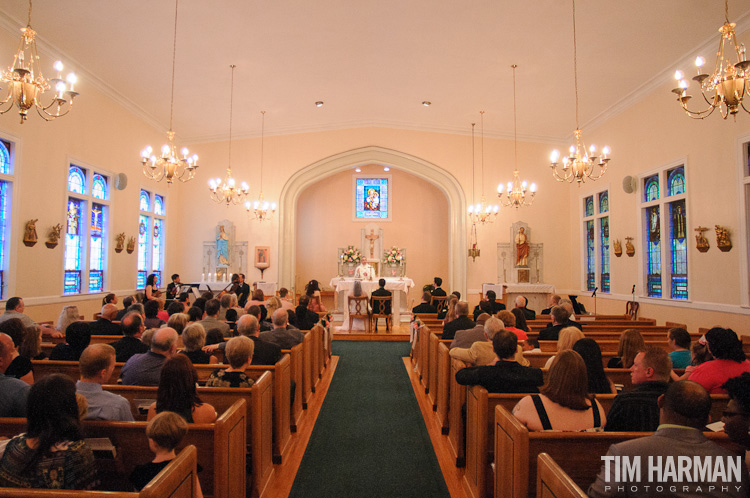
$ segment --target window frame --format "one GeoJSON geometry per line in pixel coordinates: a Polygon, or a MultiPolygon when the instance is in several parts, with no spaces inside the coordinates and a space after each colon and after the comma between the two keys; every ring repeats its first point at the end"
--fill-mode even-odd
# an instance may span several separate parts
{"type": "Polygon", "coordinates": [[[8,185],[9,189],[8,195],[5,227],[6,233],[5,239],[1,241],[2,245],[3,257],[0,261],[0,270],[2,270],[2,282],[0,286],[0,300],[5,300],[15,292],[15,272],[11,272],[10,268],[15,268],[17,246],[13,234],[20,233],[19,222],[13,214],[17,212],[18,192],[19,183],[17,173],[19,161],[19,147],[20,139],[3,132],[0,139],[9,145],[9,157],[10,173],[0,173],[0,181],[8,185]]]}
{"type": "Polygon", "coordinates": [[[582,246],[583,250],[581,251],[582,259],[581,288],[583,292],[593,292],[595,289],[589,289],[588,284],[588,222],[593,222],[594,227],[594,249],[593,253],[594,265],[594,286],[597,290],[608,295],[612,294],[612,216],[612,202],[611,195],[612,191],[609,184],[604,184],[581,195],[579,201],[579,214],[582,246]],[[609,289],[605,291],[602,284],[602,242],[601,237],[602,233],[601,222],[606,217],[609,234],[609,289]],[[600,195],[606,192],[607,196],[607,212],[601,213],[600,195]],[[593,200],[593,215],[586,215],[586,201],[590,196],[593,200]]]}
{"type": "Polygon", "coordinates": [[[739,235],[737,239],[740,252],[745,257],[740,257],[739,265],[740,273],[740,305],[744,308],[750,308],[750,193],[750,133],[737,138],[738,185],[739,235]]]}
{"type": "Polygon", "coordinates": [[[156,190],[149,186],[141,185],[138,190],[138,230],[136,240],[136,290],[144,290],[147,276],[152,273],[157,273],[159,276],[159,287],[163,286],[164,271],[166,247],[166,230],[167,196],[165,192],[156,190]],[[145,216],[148,220],[146,228],[146,253],[145,257],[146,261],[146,269],[141,271],[138,260],[139,254],[139,243],[141,216],[145,216]],[[154,244],[154,228],[157,220],[160,220],[160,256],[158,264],[158,268],[154,269],[154,244]],[[145,211],[141,209],[141,193],[145,191],[149,196],[149,210],[145,211]],[[156,214],[156,197],[161,197],[162,203],[162,214],[156,214]],[[143,287],[140,286],[138,280],[138,273],[145,270],[146,275],[143,281],[143,287]]]}

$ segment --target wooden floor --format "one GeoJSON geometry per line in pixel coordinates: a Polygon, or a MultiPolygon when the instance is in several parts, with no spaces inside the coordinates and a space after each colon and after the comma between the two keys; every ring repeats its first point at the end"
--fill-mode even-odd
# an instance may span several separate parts
{"type": "MultiPolygon", "coordinates": [[[[266,490],[261,498],[288,498],[297,472],[316,421],[337,366],[339,357],[333,356],[329,367],[317,387],[315,395],[309,404],[296,433],[292,434],[292,448],[282,464],[274,466],[274,473],[266,490]]],[[[404,357],[404,366],[410,378],[416,397],[449,491],[452,498],[468,498],[462,486],[463,470],[456,467],[450,455],[447,436],[442,435],[431,406],[418,379],[414,374],[410,358],[404,357]]],[[[389,340],[409,340],[409,324],[404,324],[393,334],[387,334],[395,338],[389,340]]],[[[378,335],[364,340],[387,340],[385,332],[381,331],[378,335]]],[[[353,337],[361,334],[352,334],[345,340],[363,340],[353,337]]]]}

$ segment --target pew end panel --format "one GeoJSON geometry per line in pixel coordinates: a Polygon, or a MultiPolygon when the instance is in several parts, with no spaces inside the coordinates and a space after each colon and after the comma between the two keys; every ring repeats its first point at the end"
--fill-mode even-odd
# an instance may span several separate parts
{"type": "Polygon", "coordinates": [[[540,453],[537,458],[537,475],[536,498],[586,498],[587,496],[560,467],[547,453],[540,453]]]}

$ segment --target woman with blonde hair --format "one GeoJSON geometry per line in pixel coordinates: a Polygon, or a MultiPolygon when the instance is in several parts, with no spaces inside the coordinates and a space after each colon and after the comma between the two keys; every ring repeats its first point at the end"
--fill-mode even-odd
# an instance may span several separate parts
{"type": "Polygon", "coordinates": [[[81,320],[77,306],[73,305],[64,306],[58,318],[57,323],[56,329],[63,334],[65,334],[67,328],[71,323],[76,322],[81,320]]]}
{"type": "Polygon", "coordinates": [[[282,306],[281,300],[275,296],[270,296],[266,301],[267,313],[270,318],[276,310],[281,308],[282,306]]]}
{"type": "Polygon", "coordinates": [[[42,351],[41,345],[42,339],[42,328],[37,324],[35,324],[25,329],[22,342],[18,350],[19,354],[31,360],[39,360],[44,359],[48,356],[42,351]]]}
{"type": "Polygon", "coordinates": [[[448,302],[447,309],[448,310],[443,322],[444,325],[457,318],[456,311],[456,307],[459,301],[458,297],[451,295],[448,302]]]}
{"type": "Polygon", "coordinates": [[[185,327],[182,336],[182,341],[185,349],[180,352],[189,358],[193,364],[215,364],[219,362],[216,357],[204,352],[202,348],[206,345],[206,339],[207,335],[203,326],[199,323],[194,323],[185,327]]]}
{"type": "Polygon", "coordinates": [[[627,329],[621,333],[618,348],[618,356],[610,359],[606,368],[629,368],[633,365],[636,355],[640,352],[646,350],[645,342],[639,331],[635,329],[627,329]]]}
{"type": "Polygon", "coordinates": [[[559,353],[552,365],[547,382],[540,389],[540,394],[527,396],[520,400],[513,410],[513,415],[531,431],[549,430],[568,431],[600,430],[606,423],[606,415],[600,403],[588,393],[588,376],[584,361],[579,354],[570,349],[559,353]]]}
{"type": "MultiPolygon", "coordinates": [[[[566,350],[572,350],[575,343],[580,339],[584,338],[584,334],[577,328],[572,326],[570,327],[566,327],[561,330],[558,337],[557,346],[557,354],[566,350]]],[[[544,368],[549,368],[556,357],[557,356],[551,356],[545,364],[544,368]]]]}

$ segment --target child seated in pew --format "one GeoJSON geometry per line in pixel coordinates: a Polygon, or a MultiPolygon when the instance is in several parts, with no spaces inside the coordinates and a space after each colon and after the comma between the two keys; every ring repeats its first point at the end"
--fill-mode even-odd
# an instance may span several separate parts
{"type": "Polygon", "coordinates": [[[206,383],[206,387],[236,387],[247,388],[252,387],[254,380],[247,377],[244,370],[249,367],[252,361],[255,345],[254,341],[247,337],[243,336],[239,336],[233,338],[228,341],[225,349],[225,357],[230,366],[224,370],[217,370],[211,373],[206,383]]]}
{"type": "MultiPolygon", "coordinates": [[[[149,448],[154,454],[154,459],[148,463],[136,466],[128,478],[137,491],[141,490],[176,457],[175,449],[180,443],[188,431],[187,422],[180,416],[173,412],[166,411],[156,415],[149,423],[145,432],[149,442],[149,448]]],[[[199,482],[197,485],[197,497],[203,497],[199,482]]]]}

